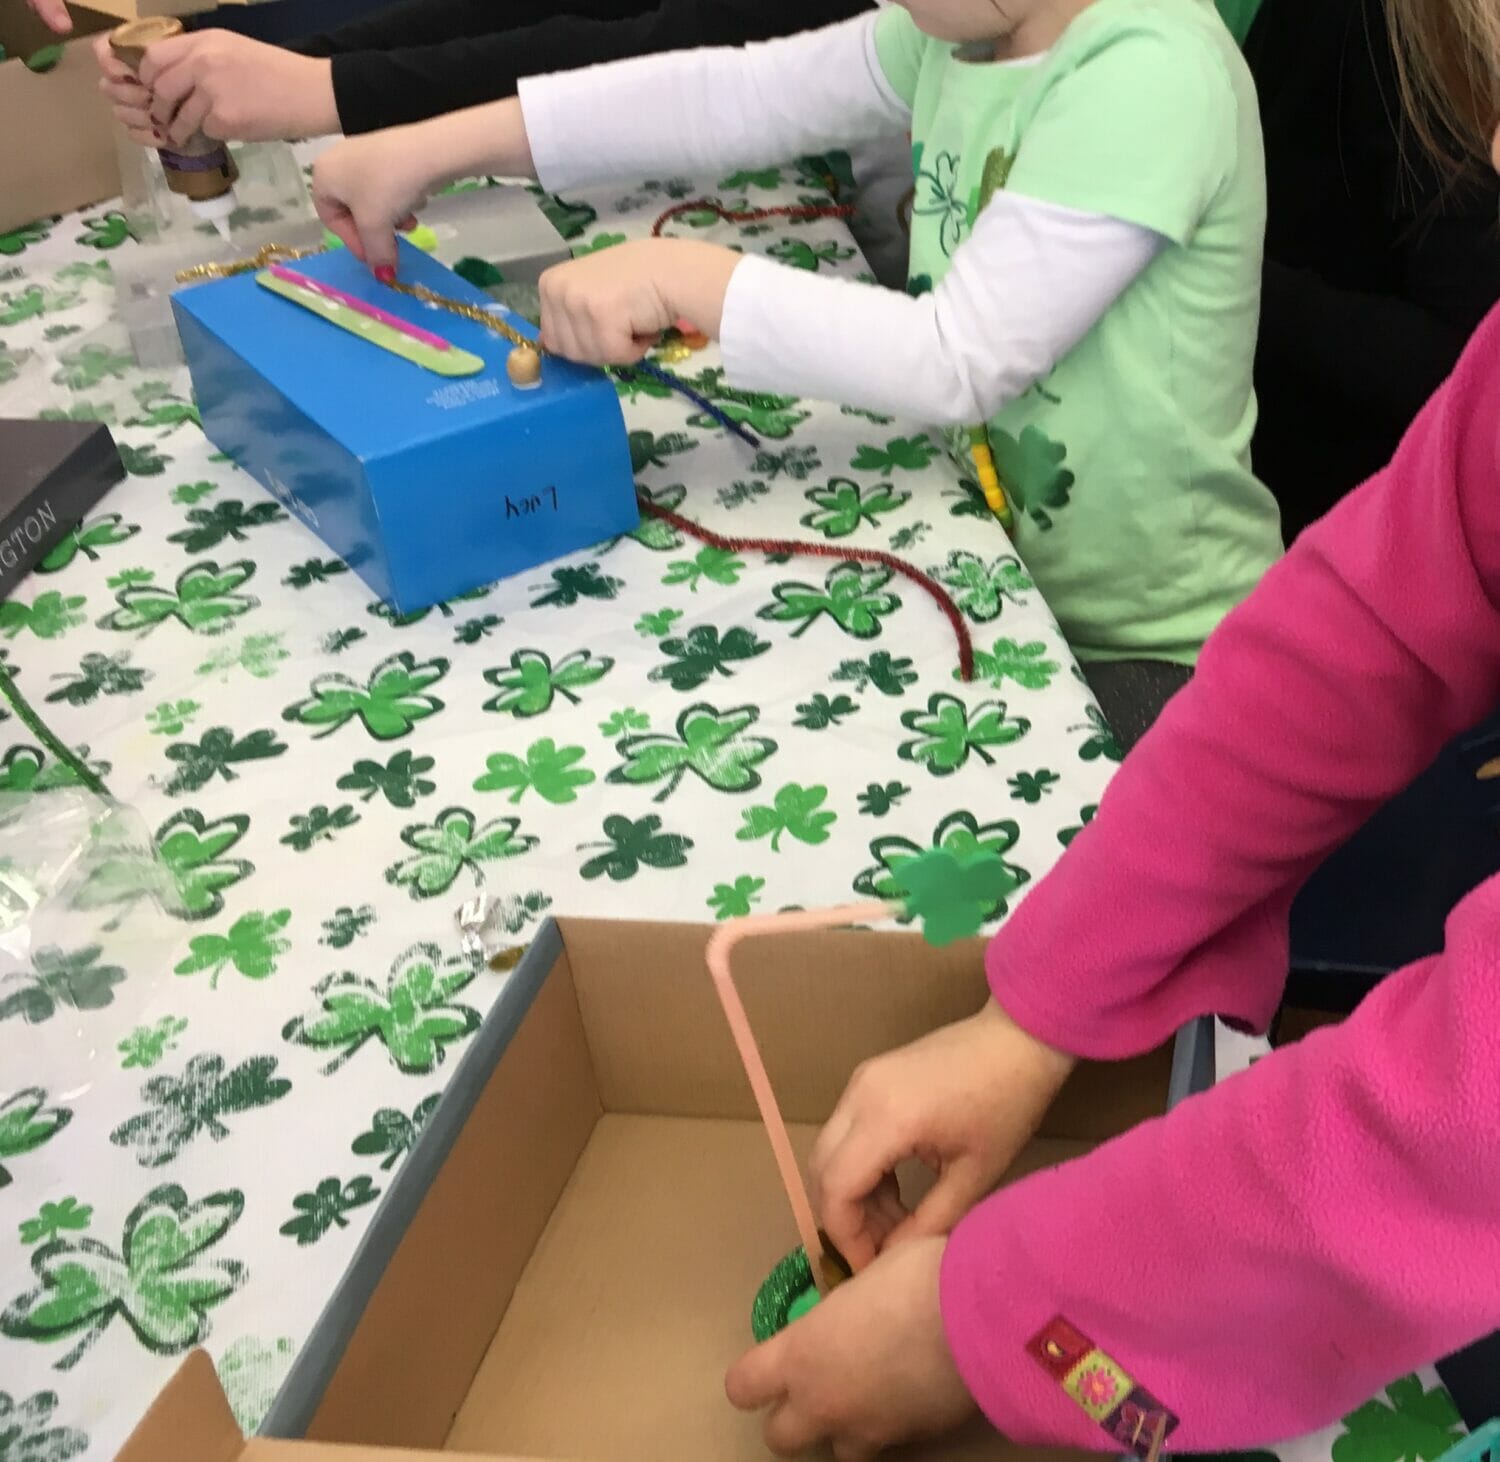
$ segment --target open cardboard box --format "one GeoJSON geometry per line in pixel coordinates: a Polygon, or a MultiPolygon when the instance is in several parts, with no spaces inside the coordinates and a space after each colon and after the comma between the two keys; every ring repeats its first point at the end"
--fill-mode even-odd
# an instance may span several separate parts
{"type": "MultiPolygon", "coordinates": [[[[190,1357],[121,1454],[119,1462],[433,1462],[438,1455],[582,1462],[764,1462],[758,1419],[734,1413],[722,1395],[724,1369],[750,1343],[749,1314],[758,1285],[797,1240],[764,1132],[704,963],[707,927],[565,918],[545,925],[495,1003],[284,1387],[259,1440],[242,1440],[205,1356],[190,1357]]],[[[986,996],[980,941],[934,950],[917,935],[846,931],[750,940],[736,954],[735,977],[784,1112],[804,1153],[858,1062],[976,1010],[986,996]]],[[[1139,1061],[1079,1069],[1018,1165],[1017,1173],[1065,1160],[1165,1109],[1174,1058],[1166,1049],[1139,1061]]],[[[911,1454],[939,1462],[996,1462],[1028,1455],[978,1426],[965,1435],[911,1454]]]]}
{"type": "Polygon", "coordinates": [[[0,137],[26,140],[24,145],[9,145],[0,156],[0,232],[118,196],[121,191],[120,145],[110,111],[98,87],[99,73],[89,37],[139,15],[183,15],[212,8],[219,0],[91,0],[89,7],[69,4],[75,27],[67,38],[58,38],[32,13],[24,0],[0,0],[0,40],[8,59],[0,63],[0,137]],[[29,71],[24,60],[63,39],[62,58],[42,74],[29,71]]]}

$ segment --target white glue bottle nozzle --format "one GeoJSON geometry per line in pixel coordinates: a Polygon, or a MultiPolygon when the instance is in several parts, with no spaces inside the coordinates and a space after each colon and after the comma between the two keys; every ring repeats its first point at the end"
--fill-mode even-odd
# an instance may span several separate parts
{"type": "Polygon", "coordinates": [[[189,206],[196,217],[212,224],[217,233],[227,242],[230,238],[229,218],[236,206],[236,198],[231,190],[217,197],[199,200],[189,200],[189,206]]]}

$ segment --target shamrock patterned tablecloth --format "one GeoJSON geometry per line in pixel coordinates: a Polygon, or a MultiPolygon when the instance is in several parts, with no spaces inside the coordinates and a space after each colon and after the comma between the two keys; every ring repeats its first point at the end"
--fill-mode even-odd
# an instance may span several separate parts
{"type": "MultiPolygon", "coordinates": [[[[489,891],[519,944],[549,912],[697,920],[888,893],[899,861],[934,845],[999,852],[1010,874],[998,919],[1090,817],[1118,753],[1042,600],[980,496],[927,433],[904,421],[727,387],[714,350],[670,352],[668,363],[763,440],[752,450],[649,382],[622,390],[639,486],[650,499],[731,535],[884,548],[935,574],[957,599],[977,642],[977,678],[960,684],[951,629],[926,594],[881,567],[708,548],[660,523],[419,614],[396,617],[199,433],[185,370],[139,370],[112,310],[110,260],[138,246],[120,213],[105,207],[0,235],[0,416],[50,413],[109,422],[131,474],[0,608],[0,653],[20,688],[150,831],[185,911],[173,950],[150,967],[128,967],[108,947],[46,947],[0,983],[0,1462],[109,1459],[187,1349],[209,1347],[243,1426],[256,1427],[504,978],[463,960],[454,915],[477,889],[489,891]]],[[[842,161],[825,159],[709,180],[657,179],[546,205],[582,251],[644,234],[669,204],[707,194],[734,208],[814,201],[842,161]]],[[[702,212],[673,225],[801,267],[856,278],[863,267],[841,222],[725,224],[702,212]]],[[[1333,1446],[1335,1462],[1428,1458],[1445,1418],[1432,1398],[1392,1392],[1396,1429],[1363,1427],[1333,1446]]],[[[0,790],[46,793],[70,780],[13,715],[0,723],[0,790]]]]}

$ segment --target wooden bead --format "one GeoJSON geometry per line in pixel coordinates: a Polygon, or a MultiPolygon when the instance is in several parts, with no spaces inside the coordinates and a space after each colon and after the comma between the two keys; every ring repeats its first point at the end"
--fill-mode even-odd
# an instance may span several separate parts
{"type": "Polygon", "coordinates": [[[511,383],[518,389],[533,389],[541,384],[541,360],[538,352],[532,345],[516,345],[507,356],[506,369],[511,383]]]}

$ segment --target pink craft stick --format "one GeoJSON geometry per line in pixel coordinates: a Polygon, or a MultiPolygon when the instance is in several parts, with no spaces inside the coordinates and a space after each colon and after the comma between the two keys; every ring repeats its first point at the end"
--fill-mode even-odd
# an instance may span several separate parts
{"type": "Polygon", "coordinates": [[[706,960],[766,1130],[789,1203],[819,1294],[826,1292],[821,1263],[823,1248],[805,1185],[762,1058],[732,977],[730,961],[734,948],[746,938],[775,933],[798,933],[881,921],[902,911],[900,905],[877,900],[819,910],[748,916],[730,920],[718,928],[707,945],[706,960]]]}
{"type": "Polygon", "coordinates": [[[444,351],[452,348],[448,341],[347,293],[273,261],[268,267],[270,273],[286,282],[311,291],[350,308],[423,343],[431,348],[444,351]]]}

